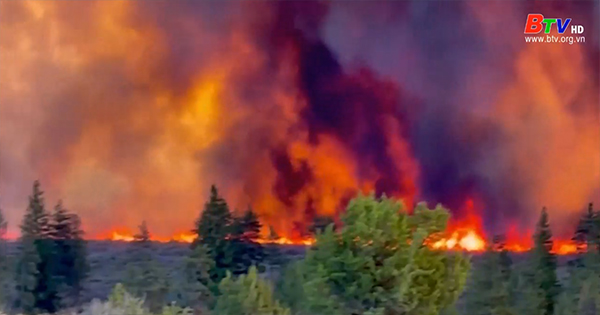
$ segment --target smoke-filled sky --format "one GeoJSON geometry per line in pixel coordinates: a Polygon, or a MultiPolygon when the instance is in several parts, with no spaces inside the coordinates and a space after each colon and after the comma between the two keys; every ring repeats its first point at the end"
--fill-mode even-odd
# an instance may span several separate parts
{"type": "Polygon", "coordinates": [[[514,224],[527,229],[546,205],[557,233],[569,233],[575,218],[592,200],[600,204],[600,83],[599,2],[451,1],[296,2],[208,1],[4,1],[0,1],[0,205],[9,219],[11,233],[16,234],[34,179],[40,179],[49,208],[62,198],[67,208],[81,214],[88,235],[101,235],[115,229],[132,230],[145,218],[155,235],[166,236],[190,230],[205,201],[211,184],[217,184],[234,209],[243,210],[251,205],[265,222],[284,234],[299,229],[316,214],[336,214],[359,189],[403,198],[409,205],[419,201],[445,204],[460,218],[464,202],[473,198],[489,232],[499,232],[514,224]],[[572,24],[584,25],[586,44],[525,44],[523,32],[527,13],[542,13],[547,17],[572,18],[572,24]]]}

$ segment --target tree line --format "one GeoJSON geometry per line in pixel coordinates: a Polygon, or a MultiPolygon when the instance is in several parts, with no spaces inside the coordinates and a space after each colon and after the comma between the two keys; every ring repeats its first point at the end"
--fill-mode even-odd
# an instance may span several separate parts
{"type": "Polygon", "coordinates": [[[600,211],[593,211],[593,204],[590,203],[586,211],[580,219],[572,239],[577,244],[578,254],[569,260],[561,275],[558,269],[557,256],[552,252],[553,242],[548,213],[545,207],[541,212],[534,237],[534,248],[523,256],[520,261],[515,263],[504,247],[503,237],[497,238],[475,265],[465,295],[464,314],[483,315],[595,315],[600,314],[600,211]]]}
{"type": "MultiPolygon", "coordinates": [[[[359,195],[350,201],[337,223],[327,217],[316,217],[310,229],[317,240],[302,259],[287,261],[276,248],[262,245],[258,241],[262,227],[256,213],[250,208],[238,214],[233,212],[213,185],[209,197],[192,228],[198,236],[190,245],[185,258],[175,274],[168,274],[156,254],[148,225],[142,221],[130,247],[124,278],[114,288],[106,301],[93,300],[80,310],[83,314],[164,315],[216,314],[223,315],[448,315],[598,315],[600,299],[600,213],[590,205],[581,218],[573,238],[581,252],[567,264],[565,275],[559,275],[557,258],[552,251],[552,237],[548,212],[543,209],[536,227],[533,250],[521,255],[512,255],[505,249],[503,237],[496,237],[486,252],[472,257],[465,252],[436,250],[427,245],[444,237],[450,214],[448,210],[439,205],[432,209],[422,202],[413,209],[406,209],[401,201],[391,198],[359,195]],[[285,265],[278,276],[266,277],[263,271],[276,260],[285,265]]],[[[82,304],[81,293],[90,271],[81,223],[77,215],[69,211],[59,202],[52,211],[46,210],[40,184],[36,180],[20,228],[19,248],[14,262],[8,262],[5,246],[0,247],[0,299],[12,309],[27,314],[53,313],[65,308],[82,304]]],[[[7,224],[0,210],[0,238],[4,239],[7,224]]],[[[271,228],[271,237],[277,237],[271,228]]]]}

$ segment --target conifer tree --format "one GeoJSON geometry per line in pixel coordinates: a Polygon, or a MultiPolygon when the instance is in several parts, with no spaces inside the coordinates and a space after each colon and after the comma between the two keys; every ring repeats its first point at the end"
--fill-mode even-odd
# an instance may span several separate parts
{"type": "Polygon", "coordinates": [[[139,227],[138,233],[134,236],[134,240],[131,245],[132,247],[132,257],[128,263],[125,284],[127,291],[138,297],[143,297],[147,305],[152,311],[156,311],[160,309],[165,301],[169,288],[166,274],[162,266],[154,259],[152,251],[151,235],[145,221],[143,221],[139,227]]]}
{"type": "Polygon", "coordinates": [[[21,310],[24,314],[33,314],[37,309],[36,304],[38,292],[36,290],[38,286],[38,281],[39,275],[38,266],[41,260],[39,256],[33,240],[26,238],[22,238],[20,241],[20,253],[18,263],[16,264],[15,277],[16,307],[21,310]]]}
{"type": "Polygon", "coordinates": [[[209,200],[205,205],[204,209],[200,216],[196,221],[194,232],[198,235],[197,239],[192,243],[192,249],[198,246],[205,246],[215,263],[214,267],[210,271],[212,280],[217,283],[226,276],[226,271],[232,269],[236,262],[234,261],[235,251],[235,247],[231,245],[232,235],[234,230],[233,221],[233,217],[226,202],[219,194],[217,188],[213,184],[211,191],[209,200]]]}
{"type": "Polygon", "coordinates": [[[10,299],[10,282],[8,281],[8,277],[10,273],[10,267],[7,246],[6,234],[7,234],[8,223],[5,218],[2,210],[0,207],[0,304],[6,304],[10,299]]]}
{"type": "Polygon", "coordinates": [[[29,198],[29,204],[21,226],[21,254],[18,260],[18,265],[25,265],[17,272],[17,290],[19,298],[23,300],[21,304],[24,310],[38,309],[50,312],[54,312],[58,305],[57,280],[54,276],[54,267],[52,258],[54,254],[54,245],[52,239],[49,219],[49,215],[45,208],[43,194],[39,181],[34,181],[32,194],[29,198]],[[33,292],[29,291],[31,283],[30,276],[35,276],[35,288],[33,292]],[[36,269],[34,272],[31,266],[32,261],[36,261],[36,269]],[[31,300],[35,301],[33,307],[29,304],[31,300]],[[28,295],[33,294],[33,299],[28,295]],[[34,245],[34,249],[28,248],[34,245]]]}
{"type": "MultiPolygon", "coordinates": [[[[0,241],[4,242],[6,240],[6,236],[8,227],[8,223],[1,208],[0,209],[0,241]]],[[[6,250],[5,245],[3,242],[0,248],[0,257],[4,257],[5,256],[2,256],[6,254],[6,250]]]]}
{"type": "Polygon", "coordinates": [[[198,236],[197,240],[208,247],[210,251],[215,251],[220,248],[231,233],[232,228],[233,218],[228,206],[224,199],[219,194],[217,188],[213,185],[211,188],[211,192],[209,202],[207,202],[200,217],[196,222],[196,227],[194,231],[198,236]]]}
{"type": "Polygon", "coordinates": [[[539,285],[536,271],[534,269],[534,265],[530,261],[526,261],[519,265],[516,271],[512,275],[513,280],[511,284],[515,287],[511,295],[514,305],[515,314],[520,315],[524,314],[531,315],[548,315],[545,303],[546,299],[545,292],[539,285]]]}
{"type": "Polygon", "coordinates": [[[554,305],[557,297],[560,291],[560,288],[556,273],[557,265],[557,260],[555,255],[552,251],[553,245],[552,234],[549,223],[548,214],[545,206],[542,210],[536,229],[534,237],[533,260],[533,265],[535,272],[535,281],[544,292],[544,298],[542,308],[547,315],[552,315],[554,311],[554,305]]]}
{"type": "Polygon", "coordinates": [[[32,194],[29,198],[29,204],[22,223],[20,227],[22,237],[37,241],[37,240],[48,239],[50,238],[50,234],[49,215],[45,208],[43,194],[41,187],[40,182],[36,180],[33,185],[33,189],[32,194]]]}
{"type": "Polygon", "coordinates": [[[593,210],[593,205],[591,202],[588,206],[587,211],[581,216],[577,226],[575,233],[573,237],[573,241],[577,244],[579,253],[585,252],[589,248],[595,248],[596,251],[598,251],[598,237],[599,237],[597,228],[596,223],[596,215],[593,210]]]}
{"type": "Polygon", "coordinates": [[[229,244],[232,249],[233,259],[234,263],[229,269],[234,275],[246,273],[252,264],[262,269],[262,264],[266,254],[264,248],[258,241],[260,237],[261,225],[257,215],[250,207],[248,210],[239,217],[235,217],[233,221],[233,232],[229,244]]]}
{"type": "Polygon", "coordinates": [[[509,278],[507,277],[510,273],[503,264],[502,258],[503,252],[494,250],[490,247],[480,258],[479,263],[474,266],[469,285],[467,286],[466,303],[466,309],[468,314],[473,315],[516,315],[510,303],[509,284],[509,278]]]}
{"type": "Polygon", "coordinates": [[[260,237],[260,233],[262,226],[257,215],[250,206],[243,214],[239,219],[235,220],[239,229],[239,239],[245,242],[256,242],[260,237]]]}
{"type": "Polygon", "coordinates": [[[196,246],[185,259],[182,268],[182,272],[180,282],[177,288],[177,300],[179,300],[180,304],[196,310],[212,306],[213,298],[213,293],[215,284],[210,280],[210,271],[214,266],[214,262],[208,253],[207,249],[203,246],[196,246]]]}
{"type": "Polygon", "coordinates": [[[51,223],[51,236],[54,242],[55,251],[54,260],[55,269],[54,276],[59,280],[61,297],[63,306],[69,306],[77,304],[83,288],[83,282],[86,277],[89,270],[87,259],[86,243],[83,238],[83,233],[79,216],[66,210],[63,206],[60,200],[53,211],[51,223]]]}

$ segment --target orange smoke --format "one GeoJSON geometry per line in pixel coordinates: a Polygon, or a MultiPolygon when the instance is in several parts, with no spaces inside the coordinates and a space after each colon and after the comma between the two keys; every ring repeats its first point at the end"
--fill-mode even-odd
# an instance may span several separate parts
{"type": "MultiPolygon", "coordinates": [[[[299,76],[307,60],[326,60],[302,53],[324,47],[308,45],[319,38],[301,37],[298,29],[286,30],[275,23],[305,24],[307,30],[316,21],[298,22],[303,16],[279,15],[275,4],[252,2],[252,8],[236,16],[222,30],[209,16],[188,14],[172,5],[173,17],[162,14],[167,2],[145,7],[136,2],[118,1],[78,2],[40,1],[4,2],[0,11],[0,65],[0,142],[2,146],[4,188],[20,192],[10,196],[12,214],[25,208],[30,179],[40,178],[48,196],[65,198],[65,205],[81,214],[86,230],[97,238],[131,241],[134,234],[118,225],[134,226],[146,218],[156,241],[192,242],[196,235],[183,232],[200,213],[211,184],[217,185],[234,212],[250,205],[259,213],[264,225],[273,227],[282,238],[271,242],[283,244],[310,244],[314,241],[304,235],[311,219],[317,215],[336,216],[356,191],[393,190],[393,197],[402,197],[409,208],[425,192],[421,191],[422,171],[415,144],[436,147],[432,139],[440,134],[424,132],[431,138],[411,139],[403,120],[396,116],[399,111],[415,111],[420,104],[403,104],[397,82],[379,77],[374,71],[349,69],[315,83],[312,94],[323,94],[327,104],[311,103],[299,76]],[[156,22],[152,9],[169,23],[156,22]],[[331,113],[314,113],[329,105],[331,113]]],[[[583,46],[555,45],[519,46],[514,61],[490,58],[488,67],[477,67],[478,72],[456,79],[474,91],[457,91],[476,109],[480,104],[470,98],[483,93],[491,108],[482,124],[498,126],[504,142],[481,154],[489,158],[472,161],[492,183],[508,183],[523,190],[518,209],[529,209],[517,215],[532,219],[540,201],[550,204],[551,217],[558,222],[568,222],[568,216],[591,196],[600,178],[600,135],[597,131],[597,90],[583,46]],[[513,69],[514,76],[499,84],[496,93],[479,92],[480,83],[497,69],[513,69]]],[[[433,245],[438,248],[482,251],[488,244],[482,221],[484,208],[470,199],[449,224],[447,234],[433,245]]],[[[501,8],[503,17],[522,17],[511,5],[474,3],[467,4],[481,21],[481,31],[493,40],[486,44],[504,43],[496,27],[515,24],[493,19],[501,8]]],[[[531,249],[531,234],[508,229],[506,248],[518,252],[531,249]]],[[[573,252],[572,242],[556,240],[553,250],[558,253],[573,252]]],[[[409,117],[417,125],[438,125],[420,116],[409,117]]],[[[415,68],[430,66],[430,57],[421,63],[417,58],[415,68]]],[[[448,93],[448,104],[462,102],[448,93]]],[[[501,200],[505,191],[496,187],[496,197],[501,200]]],[[[464,125],[465,133],[480,134],[464,125]]],[[[418,85],[428,86],[428,80],[424,79],[418,85]]],[[[415,70],[415,81],[422,76],[415,70]]],[[[445,94],[434,90],[428,94],[445,94]]]]}

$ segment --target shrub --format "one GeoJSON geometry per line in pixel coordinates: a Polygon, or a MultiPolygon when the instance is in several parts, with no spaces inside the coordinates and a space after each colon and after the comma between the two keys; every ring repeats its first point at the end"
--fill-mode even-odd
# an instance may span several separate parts
{"type": "Polygon", "coordinates": [[[215,313],[219,315],[290,315],[289,309],[283,307],[273,298],[273,290],[270,283],[259,278],[256,267],[251,267],[247,275],[241,275],[235,280],[229,272],[219,285],[221,295],[218,297],[215,309],[215,313]]]}

